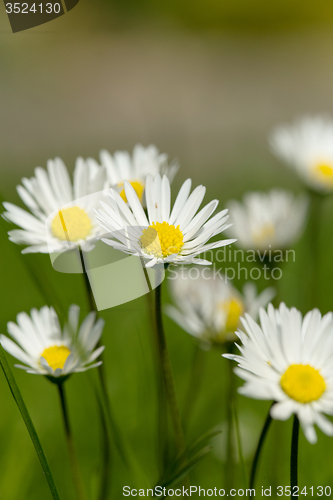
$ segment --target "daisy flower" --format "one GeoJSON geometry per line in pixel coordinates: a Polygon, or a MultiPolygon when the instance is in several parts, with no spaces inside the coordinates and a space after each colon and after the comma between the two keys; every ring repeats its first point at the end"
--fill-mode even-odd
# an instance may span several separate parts
{"type": "Polygon", "coordinates": [[[294,308],[289,309],[283,302],[277,310],[270,304],[267,311],[260,309],[260,326],[247,314],[242,321],[245,333],[239,330],[237,334],[242,344],[239,348],[241,355],[228,354],[223,356],[238,363],[235,373],[246,382],[238,391],[249,398],[271,400],[275,402],[270,411],[272,418],[285,421],[293,414],[297,415],[307,440],[311,443],[315,443],[317,439],[314,427],[315,423],[326,435],[333,436],[333,425],[322,413],[333,415],[333,314],[329,313],[322,317],[317,309],[308,312],[304,318],[299,311],[294,308]]]}
{"type": "Polygon", "coordinates": [[[295,196],[293,193],[283,190],[274,189],[267,193],[257,192],[246,193],[242,202],[232,200],[228,204],[229,212],[233,222],[233,226],[229,230],[229,234],[238,239],[238,245],[244,249],[258,250],[262,252],[269,249],[277,249],[284,250],[290,248],[300,236],[305,226],[308,204],[308,199],[303,195],[295,196]]]}
{"type": "Polygon", "coordinates": [[[219,274],[213,273],[210,269],[206,268],[201,271],[197,268],[179,268],[171,274],[177,274],[176,278],[169,277],[171,295],[177,307],[168,305],[166,309],[167,314],[188,333],[205,343],[220,344],[235,340],[235,332],[240,324],[240,317],[246,312],[256,320],[260,307],[266,307],[275,294],[274,288],[268,288],[258,295],[254,284],[248,282],[243,288],[242,294],[219,274]]]}
{"type": "Polygon", "coordinates": [[[133,150],[132,156],[126,151],[116,151],[113,156],[107,151],[103,149],[100,153],[101,164],[106,167],[108,181],[110,186],[117,189],[122,198],[127,202],[124,186],[125,180],[131,183],[141,202],[145,202],[144,197],[144,193],[147,176],[152,174],[153,178],[156,174],[167,175],[171,183],[179,167],[178,161],[174,160],[168,165],[168,156],[164,153],[160,153],[155,145],[151,145],[146,148],[138,143],[133,150]]]}
{"type": "Polygon", "coordinates": [[[94,362],[104,349],[104,345],[94,350],[100,338],[104,327],[104,320],[100,318],[96,321],[96,312],[89,313],[79,327],[79,318],[80,308],[76,304],[69,307],[68,322],[62,329],[57,315],[52,307],[44,306],[40,310],[32,309],[30,315],[22,311],[17,316],[17,323],[11,322],[7,324],[8,332],[14,341],[4,335],[0,335],[0,341],[4,349],[10,354],[25,365],[16,365],[29,373],[45,375],[55,381],[60,380],[76,372],[81,372],[100,365],[102,361],[94,362]]]}
{"type": "Polygon", "coordinates": [[[16,244],[28,245],[21,253],[45,253],[60,252],[79,245],[86,251],[93,247],[92,242],[101,232],[100,228],[96,223],[93,210],[97,203],[97,198],[89,195],[103,190],[105,181],[105,169],[90,161],[85,161],[81,158],[77,159],[72,182],[66,167],[60,158],[47,161],[47,170],[40,167],[35,168],[35,177],[22,179],[22,184],[17,187],[18,194],[31,213],[5,201],[4,206],[6,210],[3,215],[5,219],[20,227],[9,232],[9,239],[16,244]]]}
{"type": "Polygon", "coordinates": [[[207,243],[210,238],[221,233],[227,227],[226,222],[228,218],[226,209],[218,213],[210,219],[218,204],[217,200],[212,201],[198,212],[200,206],[205,194],[205,187],[199,185],[190,195],[191,185],[191,180],[184,181],[171,211],[171,201],[170,182],[165,174],[162,179],[158,173],[154,178],[148,175],[146,185],[147,217],[136,192],[130,183],[124,181],[124,188],[128,202],[128,206],[123,199],[115,190],[111,190],[110,205],[101,201],[102,209],[97,210],[97,218],[104,229],[110,234],[110,238],[102,238],[102,241],[116,249],[135,256],[142,257],[147,267],[152,267],[157,264],[178,264],[185,263],[211,264],[207,260],[196,258],[201,254],[209,250],[230,244],[236,240],[222,240],[212,243],[207,243]]]}
{"type": "Polygon", "coordinates": [[[285,125],[277,127],[272,133],[269,142],[274,153],[293,168],[294,168],[303,181],[311,188],[320,192],[333,192],[333,120],[324,115],[314,116],[306,116],[295,121],[293,125],[285,125]]]}

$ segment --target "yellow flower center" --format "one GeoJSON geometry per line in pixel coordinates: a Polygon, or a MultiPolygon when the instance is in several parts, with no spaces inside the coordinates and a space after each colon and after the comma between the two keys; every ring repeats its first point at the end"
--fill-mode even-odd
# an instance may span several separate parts
{"type": "Polygon", "coordinates": [[[58,346],[56,345],[45,349],[41,355],[44,359],[48,362],[49,366],[55,370],[58,368],[63,368],[67,359],[71,352],[66,346],[62,345],[58,346]]]}
{"type": "Polygon", "coordinates": [[[244,312],[244,306],[241,300],[235,297],[228,300],[222,302],[218,304],[218,308],[223,310],[226,314],[226,318],[225,329],[221,332],[214,338],[215,342],[225,342],[227,337],[227,333],[233,333],[237,330],[239,323],[240,318],[244,312]]]}
{"type": "Polygon", "coordinates": [[[240,318],[244,312],[244,306],[242,302],[238,298],[234,298],[225,302],[223,308],[227,312],[226,329],[227,332],[235,332],[238,327],[240,318]]]}
{"type": "Polygon", "coordinates": [[[51,225],[51,229],[54,236],[60,240],[68,240],[72,242],[85,239],[89,234],[92,228],[91,220],[84,210],[76,206],[60,210],[53,220],[51,225]]]}
{"type": "Polygon", "coordinates": [[[325,380],[318,370],[309,365],[297,364],[291,364],[282,376],[280,383],[283,390],[289,397],[301,403],[309,403],[319,399],[324,392],[326,388],[325,380]]]}
{"type": "Polygon", "coordinates": [[[166,222],[161,223],[157,222],[153,222],[148,228],[143,230],[140,239],[141,246],[146,252],[160,258],[179,253],[183,245],[183,234],[178,226],[171,225],[166,222]]]}
{"type": "MultiPolygon", "coordinates": [[[[131,181],[130,183],[133,188],[135,191],[140,201],[141,203],[144,190],[144,184],[140,181],[131,181]]],[[[118,188],[123,188],[120,193],[119,193],[123,200],[127,203],[127,200],[128,201],[125,193],[124,184],[123,182],[119,183],[118,184],[118,188]]]]}
{"type": "Polygon", "coordinates": [[[317,164],[314,170],[314,172],[317,178],[323,182],[323,183],[333,187],[333,165],[332,165],[325,163],[319,163],[321,164],[317,164]]]}
{"type": "Polygon", "coordinates": [[[275,228],[273,224],[271,223],[266,223],[260,228],[253,231],[253,240],[258,244],[266,242],[267,240],[271,241],[274,238],[275,234],[275,228]]]}

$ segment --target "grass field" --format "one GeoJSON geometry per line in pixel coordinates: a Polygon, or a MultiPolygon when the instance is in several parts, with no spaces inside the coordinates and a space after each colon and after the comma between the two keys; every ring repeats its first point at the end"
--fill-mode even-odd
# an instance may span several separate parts
{"type": "MultiPolygon", "coordinates": [[[[100,313],[107,320],[102,342],[106,345],[105,362],[107,381],[115,418],[135,460],[142,470],[142,488],[147,482],[151,487],[158,481],[157,458],[157,408],[155,363],[147,301],[145,296],[126,304],[100,313]]],[[[165,324],[181,412],[190,393],[194,401],[190,415],[183,423],[188,444],[218,425],[223,433],[213,439],[213,450],[190,473],[191,484],[203,487],[223,487],[224,483],[228,364],[218,349],[202,352],[203,362],[199,383],[196,387],[191,387],[191,370],[196,348],[196,341],[166,317],[165,324]]],[[[58,301],[65,310],[72,303],[78,303],[87,312],[87,306],[82,275],[56,273],[52,268],[48,255],[20,255],[20,248],[6,239],[7,222],[1,220],[2,257],[1,264],[2,288],[1,331],[6,333],[6,322],[14,319],[18,312],[58,301]],[[47,294],[47,299],[31,277],[30,272],[35,273],[47,294]]],[[[19,497],[27,499],[48,498],[47,486],[29,438],[4,378],[0,376],[3,411],[0,418],[2,450],[0,473],[1,495],[9,500],[19,497]]],[[[14,368],[14,373],[48,456],[62,499],[70,499],[74,496],[68,462],[57,395],[55,387],[43,377],[30,375],[14,368]]],[[[89,498],[96,498],[101,460],[100,456],[101,432],[93,386],[97,374],[93,371],[72,376],[67,384],[70,410],[79,460],[85,487],[89,498]]],[[[278,289],[279,299],[296,306],[305,312],[313,298],[310,255],[311,237],[308,230],[296,246],[296,261],[285,265],[282,279],[274,284],[278,289]]],[[[289,484],[289,456],[291,421],[286,423],[274,421],[264,449],[257,485],[272,486],[289,484]]],[[[333,243],[332,224],[332,200],[328,196],[324,201],[320,231],[320,251],[317,270],[319,286],[313,303],[324,313],[331,309],[331,286],[333,275],[333,267],[331,259],[333,243]]],[[[329,461],[331,440],[319,432],[319,444],[311,445],[300,435],[300,486],[330,485],[331,471],[329,461]]],[[[237,400],[244,449],[248,468],[251,461],[258,437],[269,407],[269,403],[250,400],[238,395],[237,400]]],[[[110,473],[111,489],[110,498],[119,499],[124,485],[137,486],[135,479],[126,468],[113,445],[110,473]]],[[[232,189],[221,188],[219,199],[223,205],[227,200],[227,195],[240,194],[235,182],[232,189]]],[[[241,468],[238,463],[234,483],[235,487],[245,487],[241,468]]],[[[208,186],[208,199],[217,194],[217,186],[208,186]]],[[[263,278],[257,284],[259,290],[268,285],[263,278]]],[[[167,299],[168,282],[163,283],[165,303],[167,299]]],[[[254,180],[248,171],[248,185],[254,185],[254,180]]],[[[216,263],[218,268],[236,263],[216,263]]],[[[243,285],[240,281],[234,284],[239,287],[243,285]]]]}

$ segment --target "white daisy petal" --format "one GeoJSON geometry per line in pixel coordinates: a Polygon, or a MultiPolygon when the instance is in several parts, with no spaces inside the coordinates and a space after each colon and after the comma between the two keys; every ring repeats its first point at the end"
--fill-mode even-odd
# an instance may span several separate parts
{"type": "Polygon", "coordinates": [[[329,436],[333,436],[333,426],[332,422],[325,417],[321,414],[320,413],[316,413],[315,415],[315,419],[316,423],[323,433],[324,433],[329,436]]]}
{"type": "Polygon", "coordinates": [[[75,167],[73,175],[73,183],[74,199],[78,199],[84,196],[88,191],[89,176],[89,172],[85,165],[83,158],[77,158],[75,167]]]}
{"type": "Polygon", "coordinates": [[[93,352],[89,357],[87,361],[87,364],[91,363],[104,351],[105,347],[106,346],[101,346],[93,352]]]}
{"type": "Polygon", "coordinates": [[[183,184],[178,194],[171,213],[169,221],[170,224],[174,224],[179,215],[183,208],[188,198],[190,191],[192,182],[191,179],[187,179],[183,184]]]}
{"type": "Polygon", "coordinates": [[[102,361],[99,361],[99,362],[89,365],[88,365],[81,367],[76,368],[74,371],[78,373],[83,372],[84,372],[93,368],[100,366],[102,363],[102,361]]]}
{"type": "Polygon", "coordinates": [[[218,204],[218,200],[214,200],[205,207],[192,219],[191,223],[187,227],[185,232],[184,230],[184,242],[190,240],[198,231],[215,210],[218,204]]]}
{"type": "Polygon", "coordinates": [[[154,177],[153,182],[153,191],[154,195],[153,198],[154,202],[153,206],[153,210],[152,214],[149,215],[149,218],[154,221],[162,222],[161,206],[162,202],[162,180],[160,174],[158,174],[154,177]]]}
{"type": "Polygon", "coordinates": [[[186,227],[192,219],[200,206],[205,194],[206,190],[205,186],[198,186],[191,194],[187,200],[180,214],[175,221],[175,225],[179,225],[182,231],[184,231],[186,227]]]}
{"type": "Polygon", "coordinates": [[[131,184],[125,181],[124,185],[125,189],[126,196],[129,204],[135,214],[135,217],[137,221],[140,226],[148,226],[148,220],[145,214],[141,203],[136,193],[131,184]]]}
{"type": "Polygon", "coordinates": [[[3,335],[0,336],[0,341],[4,349],[10,354],[17,359],[24,363],[29,364],[30,364],[31,360],[28,354],[25,353],[18,345],[8,338],[3,335]]]}
{"type": "Polygon", "coordinates": [[[9,221],[21,226],[24,229],[42,234],[44,234],[45,230],[44,226],[41,221],[34,216],[30,214],[26,211],[10,203],[6,202],[3,204],[7,211],[4,213],[4,217],[9,221]]]}
{"type": "Polygon", "coordinates": [[[164,175],[162,180],[161,193],[161,218],[166,221],[169,220],[170,214],[170,209],[171,195],[170,184],[169,180],[166,175],[164,175]]]}
{"type": "Polygon", "coordinates": [[[87,342],[92,328],[95,322],[96,314],[95,312],[90,312],[86,317],[82,323],[79,330],[78,337],[79,340],[84,347],[86,343],[87,342]]]}
{"type": "Polygon", "coordinates": [[[48,160],[47,164],[48,174],[49,172],[50,183],[53,187],[57,199],[61,200],[62,205],[69,203],[73,198],[73,192],[70,177],[66,168],[63,162],[60,158],[56,158],[53,160],[48,160]]]}
{"type": "Polygon", "coordinates": [[[294,413],[295,407],[295,406],[291,400],[287,400],[282,402],[274,404],[271,409],[270,413],[273,419],[284,420],[285,420],[289,419],[292,414],[294,413]]]}
{"type": "Polygon", "coordinates": [[[17,191],[20,197],[26,206],[38,217],[40,214],[39,206],[38,205],[34,199],[24,187],[19,185],[18,187],[17,185],[17,191]]]}

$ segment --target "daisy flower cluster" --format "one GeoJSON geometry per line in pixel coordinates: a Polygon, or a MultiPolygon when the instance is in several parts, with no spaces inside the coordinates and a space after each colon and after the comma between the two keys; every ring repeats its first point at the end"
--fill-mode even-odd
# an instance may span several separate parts
{"type": "MultiPolygon", "coordinates": [[[[205,186],[199,186],[191,191],[192,183],[190,178],[183,183],[173,204],[171,200],[171,182],[178,169],[178,162],[168,164],[167,155],[159,153],[155,146],[143,147],[137,144],[132,154],[118,151],[113,156],[103,149],[100,155],[100,163],[92,159],[77,158],[72,180],[64,163],[58,158],[48,161],[47,170],[37,166],[34,177],[22,179],[22,184],[17,188],[19,196],[30,212],[6,202],[3,217],[20,228],[9,231],[9,239],[16,244],[25,245],[23,253],[53,253],[76,249],[87,251],[93,249],[96,242],[100,240],[107,245],[127,254],[139,257],[146,267],[164,266],[194,263],[207,265],[212,263],[199,256],[205,252],[231,244],[235,239],[222,239],[211,241],[229,227],[227,209],[217,210],[219,200],[214,200],[201,207],[206,191],[205,186]]],[[[0,340],[2,347],[21,363],[16,366],[32,374],[41,374],[56,383],[58,387],[76,488],[78,497],[83,497],[70,429],[67,407],[63,385],[69,375],[95,367],[99,368],[102,362],[99,358],[104,348],[99,344],[105,321],[96,318],[96,312],[91,311],[79,327],[79,306],[71,306],[67,323],[61,327],[59,318],[52,307],[45,306],[40,311],[32,309],[29,317],[24,311],[17,316],[17,323],[8,322],[8,333],[11,338],[1,334],[0,340]]],[[[174,386],[167,353],[162,325],[158,285],[156,289],[156,315],[161,373],[172,418],[178,454],[183,452],[184,440],[178,413],[174,386]]],[[[91,307],[94,307],[88,275],[84,269],[86,287],[91,307]]],[[[104,372],[100,371],[101,387],[104,397],[108,401],[104,372]]],[[[105,428],[105,416],[101,421],[105,428]]],[[[21,407],[22,415],[27,410],[21,407]]],[[[161,413],[161,421],[166,421],[161,413]]]]}
{"type": "Polygon", "coordinates": [[[138,144],[134,149],[132,157],[126,152],[116,152],[113,157],[104,149],[100,154],[101,164],[91,158],[85,160],[79,157],[76,161],[72,179],[63,161],[59,158],[47,161],[47,169],[36,167],[34,177],[22,179],[22,185],[17,186],[18,194],[29,211],[23,209],[9,202],[4,203],[5,211],[2,217],[21,228],[9,232],[9,239],[18,245],[27,245],[21,253],[46,253],[59,252],[80,246],[85,251],[91,250],[104,232],[96,220],[95,211],[98,207],[106,189],[114,188],[126,202],[124,182],[128,181],[135,190],[140,202],[145,203],[146,176],[160,174],[167,175],[171,182],[179,167],[177,161],[173,161],[169,166],[166,154],[160,154],[157,148],[152,145],[146,148],[138,144]]]}
{"type": "MultiPolygon", "coordinates": [[[[276,290],[271,286],[265,287],[246,281],[240,284],[209,268],[215,257],[213,251],[235,243],[243,250],[255,250],[261,258],[270,249],[285,252],[301,239],[307,223],[311,197],[276,188],[266,192],[246,192],[242,201],[229,200],[220,208],[217,198],[204,203],[206,188],[202,185],[192,187],[192,179],[185,179],[177,193],[172,191],[171,184],[179,168],[178,160],[171,161],[153,145],[147,147],[137,144],[132,151],[100,152],[99,160],[77,158],[72,177],[60,157],[47,161],[47,168],[37,167],[32,177],[23,179],[17,190],[25,209],[5,201],[3,219],[17,226],[8,232],[10,242],[24,246],[22,253],[53,254],[75,249],[84,262],[81,250],[91,252],[99,241],[106,252],[114,250],[140,259],[146,277],[148,268],[167,270],[171,303],[164,308],[168,316],[197,341],[196,352],[208,359],[210,346],[225,353],[225,365],[232,367],[230,360],[238,363],[233,372],[245,382],[238,392],[250,398],[272,401],[269,418],[286,420],[293,415],[297,432],[300,424],[308,441],[313,444],[317,439],[315,425],[326,435],[333,436],[333,424],[327,416],[333,415],[333,314],[322,315],[316,308],[303,316],[296,308],[288,308],[283,301],[277,305],[276,290]]],[[[1,347],[20,362],[16,366],[31,374],[40,374],[55,383],[58,387],[78,498],[83,498],[68,417],[63,385],[70,375],[97,367],[105,405],[98,401],[103,433],[107,427],[105,419],[110,418],[110,428],[114,428],[102,359],[104,320],[98,316],[87,271],[83,269],[90,310],[80,322],[80,306],[70,305],[66,322],[51,305],[19,313],[15,322],[7,323],[8,336],[0,335],[1,347]]],[[[274,154],[294,168],[309,190],[327,194],[333,191],[333,122],[325,116],[303,118],[291,126],[277,127],[269,139],[274,154]]],[[[164,441],[168,441],[172,426],[174,440],[158,449],[160,468],[166,466],[165,458],[174,452],[181,463],[181,473],[188,460],[182,422],[163,323],[161,291],[160,283],[155,286],[154,353],[158,358],[158,379],[164,385],[157,398],[159,429],[164,441]],[[169,427],[166,408],[171,418],[169,427]]],[[[233,462],[233,425],[237,426],[234,376],[231,369],[228,380],[221,379],[226,395],[228,461],[225,478],[228,483],[233,462]]],[[[188,400],[193,402],[201,374],[194,361],[188,400]]],[[[120,453],[129,464],[126,445],[120,453]]],[[[298,437],[293,434],[292,457],[298,437]]],[[[256,467],[264,434],[254,461],[256,467]]],[[[9,384],[13,383],[11,376],[6,376],[9,384]]],[[[291,461],[293,467],[297,466],[297,459],[291,461]]],[[[107,491],[106,482],[100,491],[107,491]]],[[[294,468],[291,477],[296,477],[294,468]]]]}
{"type": "MultiPolygon", "coordinates": [[[[211,263],[198,257],[204,252],[230,244],[235,240],[227,239],[212,242],[208,241],[229,227],[227,209],[215,213],[219,202],[215,199],[200,209],[206,190],[204,186],[198,186],[191,192],[191,179],[184,182],[172,207],[170,182],[179,168],[175,160],[169,166],[166,154],[161,154],[155,146],[144,147],[137,144],[132,154],[119,151],[112,155],[103,149],[100,155],[101,165],[93,159],[77,158],[72,180],[66,167],[60,158],[48,161],[46,170],[40,167],[35,168],[35,177],[22,179],[22,184],[17,187],[18,194],[30,212],[5,201],[3,217],[21,228],[9,231],[9,239],[16,244],[28,245],[22,253],[44,253],[59,252],[77,247],[87,250],[92,249],[96,241],[100,240],[118,250],[141,258],[147,267],[158,265],[197,263],[202,265],[211,263]]],[[[91,353],[99,338],[95,338],[92,315],[88,316],[82,327],[84,332],[77,335],[77,316],[71,308],[69,326],[61,330],[54,310],[45,308],[39,314],[33,309],[29,320],[25,312],[18,316],[18,326],[9,325],[9,333],[18,344],[2,335],[2,343],[5,349],[27,365],[30,373],[42,373],[58,377],[84,368],[102,352],[100,348],[91,353]],[[84,353],[84,362],[79,351],[84,353]]],[[[101,333],[100,325],[96,330],[101,333]]]]}

